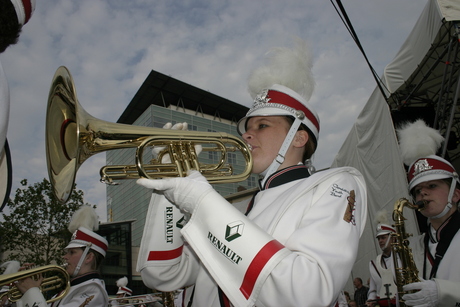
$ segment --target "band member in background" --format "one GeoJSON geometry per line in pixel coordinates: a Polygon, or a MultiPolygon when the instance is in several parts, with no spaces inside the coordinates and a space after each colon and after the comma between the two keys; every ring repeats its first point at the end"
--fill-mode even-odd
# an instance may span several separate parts
{"type": "Polygon", "coordinates": [[[249,204],[245,215],[219,195],[199,172],[193,170],[187,177],[159,180],[139,179],[138,184],[154,190],[148,213],[138,259],[138,268],[146,285],[161,291],[172,291],[194,284],[192,306],[236,306],[333,306],[345,285],[357,255],[358,243],[365,224],[367,208],[365,181],[355,168],[345,167],[313,173],[312,165],[303,163],[311,158],[317,147],[319,132],[319,117],[308,102],[314,86],[311,70],[311,56],[305,43],[299,40],[293,49],[281,48],[274,50],[268,64],[252,74],[249,84],[254,100],[253,106],[238,124],[238,131],[251,149],[254,162],[252,172],[261,175],[260,190],[249,204]],[[188,223],[181,229],[175,226],[185,213],[188,223]]]}
{"type": "Polygon", "coordinates": [[[116,295],[117,300],[111,300],[111,305],[109,306],[117,306],[121,305],[126,306],[131,306],[127,304],[129,300],[124,300],[122,299],[128,297],[132,296],[132,291],[131,289],[127,287],[128,283],[128,279],[127,277],[123,277],[119,279],[118,279],[116,283],[118,287],[118,289],[116,295]]]}
{"type": "MultiPolygon", "coordinates": [[[[7,134],[9,118],[10,100],[9,88],[7,79],[0,60],[0,213],[6,204],[11,190],[12,180],[12,174],[11,157],[7,140],[7,134]]],[[[35,8],[35,0],[0,0],[0,54],[4,52],[8,47],[17,43],[23,26],[29,21],[35,8]]]]}
{"type": "MultiPolygon", "coordinates": [[[[106,254],[108,243],[106,239],[94,232],[98,229],[98,218],[94,209],[89,206],[85,205],[75,212],[69,225],[69,229],[73,234],[71,240],[65,249],[65,253],[63,259],[66,265],[66,269],[71,277],[69,293],[60,300],[50,303],[50,306],[70,307],[81,306],[95,307],[108,306],[108,295],[106,291],[104,282],[101,278],[98,272],[100,266],[106,254]]],[[[46,301],[39,289],[41,283],[43,278],[36,280],[30,278],[26,278],[18,281],[16,285],[23,294],[22,298],[18,302],[18,307],[37,306],[47,306],[46,301]]]]}
{"type": "Polygon", "coordinates": [[[376,238],[382,253],[377,256],[375,261],[371,260],[369,266],[370,276],[370,281],[367,305],[372,307],[376,305],[383,306],[399,306],[399,302],[396,298],[398,290],[395,281],[395,269],[391,243],[396,240],[390,235],[396,232],[395,228],[389,225],[386,211],[383,210],[377,213],[377,227],[376,238]]]}
{"type": "Polygon", "coordinates": [[[438,131],[427,126],[421,119],[415,122],[407,124],[398,130],[398,137],[405,164],[409,166],[408,173],[409,191],[413,197],[415,202],[424,201],[424,208],[419,212],[428,219],[428,231],[422,235],[411,238],[410,245],[422,281],[409,284],[403,287],[404,291],[415,290],[415,293],[406,294],[402,296],[407,306],[460,306],[460,267],[458,263],[458,255],[460,251],[460,214],[458,208],[458,203],[460,199],[459,178],[458,173],[450,162],[436,155],[444,140],[442,136],[438,131]]]}
{"type": "MultiPolygon", "coordinates": [[[[20,262],[16,261],[8,261],[1,264],[0,267],[4,269],[2,275],[6,275],[16,273],[20,268],[20,262]]],[[[0,289],[0,306],[11,306],[11,303],[8,298],[7,293],[10,289],[10,285],[3,285],[0,289]]]]}

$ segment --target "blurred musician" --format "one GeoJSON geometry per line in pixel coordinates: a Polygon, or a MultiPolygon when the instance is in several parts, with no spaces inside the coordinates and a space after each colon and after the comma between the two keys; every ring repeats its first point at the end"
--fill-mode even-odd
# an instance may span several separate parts
{"type": "MultiPolygon", "coordinates": [[[[99,275],[98,270],[106,254],[108,243],[106,239],[94,232],[98,229],[98,218],[96,213],[92,207],[85,205],[75,212],[69,225],[69,229],[73,234],[72,239],[66,247],[63,259],[66,265],[66,269],[71,277],[71,286],[67,295],[60,300],[52,303],[48,306],[73,307],[78,306],[99,307],[108,305],[108,296],[106,291],[104,282],[99,275]]],[[[31,278],[19,280],[16,284],[19,290],[23,293],[23,297],[18,301],[18,307],[37,306],[47,306],[46,300],[38,289],[43,279],[42,277],[36,280],[31,278]]]]}
{"type": "MultiPolygon", "coordinates": [[[[12,177],[11,160],[8,144],[6,139],[9,119],[10,97],[8,82],[3,69],[2,65],[0,60],[0,213],[6,204],[10,194],[12,177]]],[[[0,53],[3,53],[8,47],[17,43],[23,26],[29,21],[35,8],[35,0],[0,0],[0,53]]]]}

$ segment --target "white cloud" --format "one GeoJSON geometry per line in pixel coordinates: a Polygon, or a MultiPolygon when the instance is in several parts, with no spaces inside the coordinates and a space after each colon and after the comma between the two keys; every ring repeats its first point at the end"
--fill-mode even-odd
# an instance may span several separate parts
{"type": "MultiPolygon", "coordinates": [[[[322,124],[319,151],[316,158],[319,168],[329,165],[375,86],[375,82],[361,54],[329,1],[314,1],[294,0],[287,2],[273,1],[176,1],[74,0],[50,1],[37,1],[36,10],[31,20],[24,28],[18,44],[8,49],[0,57],[10,85],[12,103],[8,136],[13,158],[14,182],[13,193],[21,179],[27,178],[31,184],[48,177],[47,173],[44,142],[46,105],[49,88],[55,70],[61,65],[67,66],[73,75],[78,97],[84,109],[97,118],[113,122],[117,120],[152,69],[245,105],[251,105],[246,89],[246,81],[251,69],[260,63],[264,54],[272,47],[289,44],[292,36],[300,36],[311,43],[315,58],[314,71],[318,86],[310,102],[318,109],[322,124]]],[[[426,2],[418,0],[359,1],[351,0],[344,4],[369,58],[379,74],[383,73],[383,67],[391,60],[414,25],[426,2]]],[[[77,188],[85,190],[85,201],[99,205],[101,218],[105,218],[105,186],[99,183],[99,169],[105,164],[105,154],[86,161],[77,174],[77,188]]]]}

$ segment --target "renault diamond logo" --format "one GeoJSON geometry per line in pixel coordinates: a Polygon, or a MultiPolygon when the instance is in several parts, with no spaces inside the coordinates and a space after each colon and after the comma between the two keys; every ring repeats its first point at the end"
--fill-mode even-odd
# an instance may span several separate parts
{"type": "Polygon", "coordinates": [[[225,239],[229,242],[241,236],[242,236],[244,226],[243,222],[239,221],[237,221],[227,225],[226,228],[225,239]]]}

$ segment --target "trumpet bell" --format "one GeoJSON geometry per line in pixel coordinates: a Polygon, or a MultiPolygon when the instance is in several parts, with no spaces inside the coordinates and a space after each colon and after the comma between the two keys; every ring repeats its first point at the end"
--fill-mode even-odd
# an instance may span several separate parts
{"type": "Polygon", "coordinates": [[[54,189],[56,197],[61,201],[65,201],[69,198],[73,188],[73,184],[79,164],[78,160],[79,146],[78,147],[80,129],[77,116],[77,112],[79,108],[72,78],[67,69],[61,67],[56,71],[49,94],[46,118],[46,149],[47,165],[50,182],[54,189]]]}
{"type": "Polygon", "coordinates": [[[56,198],[62,202],[67,202],[72,192],[78,168],[92,155],[109,150],[128,148],[136,148],[135,165],[109,165],[101,168],[101,181],[112,184],[113,180],[134,179],[142,177],[151,178],[178,177],[185,176],[187,170],[194,169],[199,171],[207,178],[210,183],[226,183],[243,181],[251,174],[252,166],[252,157],[247,144],[238,137],[225,133],[211,132],[181,131],[114,123],[104,121],[96,118],[87,113],[78,102],[73,80],[70,73],[66,67],[60,66],[55,73],[49,93],[46,120],[46,153],[49,178],[56,198]],[[161,158],[156,161],[144,163],[144,154],[145,148],[151,148],[156,146],[164,148],[163,153],[167,153],[171,158],[171,163],[162,163],[161,158]],[[241,153],[246,165],[243,171],[236,173],[227,160],[227,154],[230,150],[241,153]],[[194,147],[201,144],[204,150],[215,151],[218,163],[208,164],[199,162],[194,147]]]}

